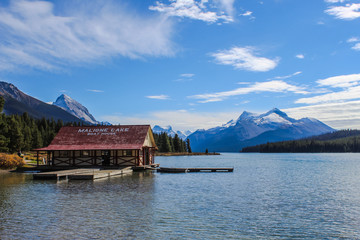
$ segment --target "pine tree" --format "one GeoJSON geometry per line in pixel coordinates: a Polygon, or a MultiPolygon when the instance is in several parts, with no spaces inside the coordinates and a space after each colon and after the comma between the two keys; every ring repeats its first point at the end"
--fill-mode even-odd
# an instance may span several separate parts
{"type": "Polygon", "coordinates": [[[192,152],[190,144],[190,140],[188,138],[186,141],[187,152],[189,153],[193,153],[192,152]]]}
{"type": "Polygon", "coordinates": [[[21,149],[23,145],[23,136],[19,122],[14,115],[12,115],[9,120],[9,129],[7,135],[8,133],[9,142],[8,146],[9,150],[10,153],[14,153],[21,150],[21,149]]]}
{"type": "Polygon", "coordinates": [[[161,134],[161,139],[160,152],[170,152],[171,150],[171,148],[168,135],[165,132],[161,134]]]}
{"type": "Polygon", "coordinates": [[[180,152],[181,147],[180,142],[180,137],[179,139],[178,134],[175,134],[173,141],[174,151],[175,152],[180,152]]]}
{"type": "Polygon", "coordinates": [[[3,97],[1,95],[0,98],[0,114],[2,112],[5,104],[5,101],[3,97]]]}

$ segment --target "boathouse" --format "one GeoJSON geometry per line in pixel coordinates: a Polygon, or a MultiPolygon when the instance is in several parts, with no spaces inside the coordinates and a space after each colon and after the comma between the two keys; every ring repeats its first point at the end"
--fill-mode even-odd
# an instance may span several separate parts
{"type": "Polygon", "coordinates": [[[139,166],[150,165],[154,163],[154,153],[157,148],[154,139],[150,125],[117,125],[113,126],[102,126],[74,127],[70,126],[62,127],[49,146],[44,148],[36,149],[39,162],[39,151],[45,151],[47,154],[47,164],[51,166],[75,166],[79,167],[92,166],[139,166]]]}

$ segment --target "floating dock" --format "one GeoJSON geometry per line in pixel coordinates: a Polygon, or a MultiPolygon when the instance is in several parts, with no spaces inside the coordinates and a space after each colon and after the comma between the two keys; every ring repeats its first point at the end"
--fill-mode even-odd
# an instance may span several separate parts
{"type": "Polygon", "coordinates": [[[157,169],[158,172],[169,173],[178,173],[195,172],[233,172],[234,168],[212,168],[214,167],[208,168],[167,168],[161,167],[157,169]]]}
{"type": "Polygon", "coordinates": [[[49,172],[37,173],[33,174],[33,179],[48,179],[60,181],[63,180],[93,180],[103,178],[129,173],[133,172],[131,167],[125,167],[127,168],[119,169],[103,170],[90,168],[92,169],[77,169],[58,171],[49,172]]]}
{"type": "Polygon", "coordinates": [[[159,164],[150,164],[152,165],[147,165],[132,167],[133,171],[136,172],[150,170],[157,170],[157,168],[161,165],[159,164]]]}

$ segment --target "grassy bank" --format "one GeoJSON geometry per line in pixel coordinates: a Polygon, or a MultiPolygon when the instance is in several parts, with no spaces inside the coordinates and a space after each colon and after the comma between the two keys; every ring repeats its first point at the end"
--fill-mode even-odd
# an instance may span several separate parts
{"type": "Polygon", "coordinates": [[[195,156],[212,155],[220,155],[220,153],[202,153],[196,152],[192,153],[184,152],[174,152],[166,153],[156,152],[155,156],[195,156]]]}

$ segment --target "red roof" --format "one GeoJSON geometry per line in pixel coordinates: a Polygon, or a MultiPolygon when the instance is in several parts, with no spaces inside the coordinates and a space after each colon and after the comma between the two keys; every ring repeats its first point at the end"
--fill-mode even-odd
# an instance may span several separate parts
{"type": "MultiPolygon", "coordinates": [[[[141,149],[144,145],[149,129],[152,136],[150,125],[117,125],[115,126],[101,126],[79,127],[62,127],[56,136],[48,147],[37,149],[35,149],[41,151],[64,150],[98,150],[121,149],[141,149]]],[[[151,141],[153,141],[153,137],[151,137],[151,141]]]]}

